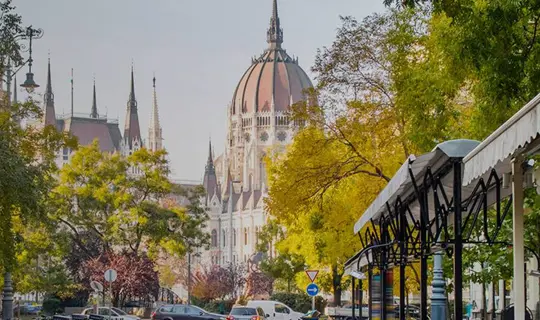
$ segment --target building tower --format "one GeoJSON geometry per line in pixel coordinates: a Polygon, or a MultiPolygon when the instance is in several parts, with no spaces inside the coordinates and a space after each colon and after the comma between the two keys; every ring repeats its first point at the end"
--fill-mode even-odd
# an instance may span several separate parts
{"type": "Polygon", "coordinates": [[[251,59],[251,64],[244,73],[234,91],[232,99],[227,108],[227,133],[224,153],[214,158],[210,149],[205,169],[204,183],[207,190],[206,204],[209,209],[208,231],[212,236],[212,244],[201,260],[211,264],[246,263],[256,265],[262,255],[257,253],[258,234],[269,218],[264,209],[264,199],[267,194],[266,171],[263,159],[269,147],[285,148],[291,141],[302,123],[290,119],[289,114],[290,106],[297,102],[306,100],[305,90],[313,86],[308,76],[298,64],[298,59],[291,57],[283,48],[283,32],[279,15],[277,0],[273,0],[270,21],[266,34],[267,47],[258,57],[251,59]],[[214,186],[214,175],[217,179],[217,186],[214,186]],[[216,189],[220,191],[218,195],[214,194],[216,189]]]}
{"type": "Polygon", "coordinates": [[[44,94],[44,125],[51,125],[56,126],[56,118],[54,100],[54,95],[52,89],[51,73],[51,69],[50,58],[48,60],[48,66],[47,81],[46,90],[44,94]]]}
{"type": "Polygon", "coordinates": [[[152,108],[149,128],[148,143],[148,147],[151,151],[155,151],[163,149],[162,142],[163,138],[162,137],[162,129],[160,125],[157,99],[156,88],[156,79],[154,75],[153,80],[153,104],[152,108]]]}
{"type": "Polygon", "coordinates": [[[214,164],[213,154],[211,141],[209,141],[209,148],[207,162],[205,167],[205,171],[203,181],[203,185],[206,191],[205,205],[208,206],[210,205],[213,198],[216,197],[218,198],[214,200],[220,201],[220,195],[218,181],[214,164]]]}
{"type": "Polygon", "coordinates": [[[140,130],[140,126],[138,117],[137,102],[135,96],[134,76],[133,65],[131,68],[131,83],[130,92],[127,104],[126,117],[123,139],[122,152],[126,156],[139,149],[142,147],[142,143],[140,130]]]}
{"type": "Polygon", "coordinates": [[[90,117],[95,119],[99,118],[98,110],[97,108],[96,89],[95,79],[94,78],[93,85],[93,98],[91,110],[90,117]]]}
{"type": "Polygon", "coordinates": [[[261,190],[266,178],[263,159],[267,148],[272,145],[276,144],[284,146],[291,142],[298,125],[290,120],[288,113],[289,107],[293,104],[306,98],[304,91],[313,86],[308,76],[298,64],[298,59],[291,58],[282,47],[283,41],[283,33],[278,12],[277,0],[272,1],[272,13],[266,37],[268,47],[258,58],[252,59],[252,64],[244,74],[234,93],[229,112],[228,139],[226,156],[233,178],[242,182],[242,191],[255,190],[261,190]]]}

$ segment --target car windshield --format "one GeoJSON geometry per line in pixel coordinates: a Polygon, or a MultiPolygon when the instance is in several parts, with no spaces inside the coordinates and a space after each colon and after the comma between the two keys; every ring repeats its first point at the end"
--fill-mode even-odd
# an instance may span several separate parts
{"type": "Polygon", "coordinates": [[[116,308],[113,307],[112,310],[113,310],[119,315],[127,315],[127,313],[120,309],[116,308]]]}
{"type": "Polygon", "coordinates": [[[255,308],[233,308],[231,311],[231,315],[242,316],[258,315],[255,308]]]}

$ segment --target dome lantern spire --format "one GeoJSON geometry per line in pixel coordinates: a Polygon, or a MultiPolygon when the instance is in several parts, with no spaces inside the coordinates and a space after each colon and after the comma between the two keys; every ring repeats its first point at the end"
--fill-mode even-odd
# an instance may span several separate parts
{"type": "Polygon", "coordinates": [[[267,41],[271,48],[281,48],[281,44],[283,43],[283,30],[281,29],[279,17],[278,12],[277,0],[273,0],[272,16],[270,20],[270,24],[269,28],[267,32],[267,41]]]}

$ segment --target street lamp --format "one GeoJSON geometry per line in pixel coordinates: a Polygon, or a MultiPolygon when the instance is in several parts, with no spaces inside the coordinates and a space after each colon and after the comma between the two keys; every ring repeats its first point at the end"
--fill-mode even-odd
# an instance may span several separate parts
{"type": "MultiPolygon", "coordinates": [[[[26,75],[27,77],[25,81],[21,86],[27,90],[30,93],[39,86],[33,79],[34,74],[33,74],[31,69],[33,60],[32,57],[32,38],[38,39],[43,36],[43,29],[34,29],[30,25],[26,30],[24,34],[21,34],[15,37],[15,39],[20,38],[29,39],[29,45],[28,49],[29,53],[29,58],[20,65],[18,69],[12,72],[11,61],[8,59],[6,70],[6,78],[8,98],[8,105],[11,106],[11,82],[14,75],[28,63],[29,67],[29,71],[26,75]]],[[[2,304],[2,320],[13,320],[13,290],[11,276],[11,272],[5,272],[4,277],[4,282],[2,304]]],[[[21,48],[25,48],[22,44],[21,48]]]]}
{"type": "MultiPolygon", "coordinates": [[[[40,85],[36,83],[34,79],[34,75],[32,71],[33,58],[32,57],[32,43],[33,39],[40,39],[44,33],[42,29],[35,29],[30,26],[25,30],[25,32],[14,38],[21,38],[29,40],[28,53],[29,51],[29,58],[20,65],[19,68],[14,71],[12,69],[11,62],[8,60],[6,71],[6,81],[8,89],[7,90],[8,94],[11,99],[11,87],[12,77],[19,71],[28,63],[29,69],[26,75],[26,79],[20,86],[26,89],[27,93],[32,93],[40,85]]],[[[25,46],[20,45],[24,50],[25,46]]],[[[11,103],[10,99],[7,100],[11,103]]]]}

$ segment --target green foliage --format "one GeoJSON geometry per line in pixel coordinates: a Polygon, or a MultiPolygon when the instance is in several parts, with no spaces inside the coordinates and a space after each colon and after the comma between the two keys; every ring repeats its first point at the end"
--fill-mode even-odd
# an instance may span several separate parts
{"type": "Polygon", "coordinates": [[[6,98],[0,101],[0,155],[0,207],[0,265],[6,270],[12,270],[16,262],[16,255],[17,243],[22,240],[20,232],[15,232],[16,224],[24,226],[23,231],[34,223],[43,221],[46,216],[46,201],[48,193],[54,184],[53,175],[56,167],[54,161],[56,150],[65,145],[74,143],[66,135],[59,133],[52,127],[40,128],[29,125],[22,128],[15,119],[39,119],[41,115],[40,109],[31,99],[21,104],[16,104],[8,109],[6,98]]]}
{"type": "Polygon", "coordinates": [[[42,312],[46,315],[54,315],[54,314],[63,312],[62,308],[61,307],[61,301],[58,297],[54,296],[47,296],[44,300],[42,306],[42,312]]]}
{"type": "Polygon", "coordinates": [[[304,257],[298,254],[282,252],[277,257],[263,260],[260,265],[261,270],[275,279],[283,279],[287,284],[287,292],[291,292],[293,288],[292,287],[295,276],[306,268],[305,261],[304,257]]]}
{"type": "Polygon", "coordinates": [[[96,141],[90,145],[79,149],[73,156],[70,163],[60,169],[59,184],[51,193],[51,201],[55,207],[51,217],[68,228],[78,246],[91,257],[91,253],[84,243],[81,231],[92,234],[100,240],[105,251],[109,251],[115,246],[126,248],[137,255],[143,244],[153,254],[163,251],[182,257],[189,248],[205,245],[208,241],[208,237],[201,229],[208,216],[201,208],[198,198],[202,191],[197,188],[185,191],[173,186],[168,179],[168,169],[164,151],[151,152],[143,148],[126,157],[115,154],[102,153],[96,141]],[[173,200],[168,199],[173,192],[180,197],[187,197],[191,202],[189,207],[181,207],[173,200]]]}
{"type": "Polygon", "coordinates": [[[215,300],[207,302],[200,300],[199,301],[196,297],[192,297],[192,304],[200,307],[209,312],[220,314],[229,314],[235,302],[234,300],[215,300]]]}

